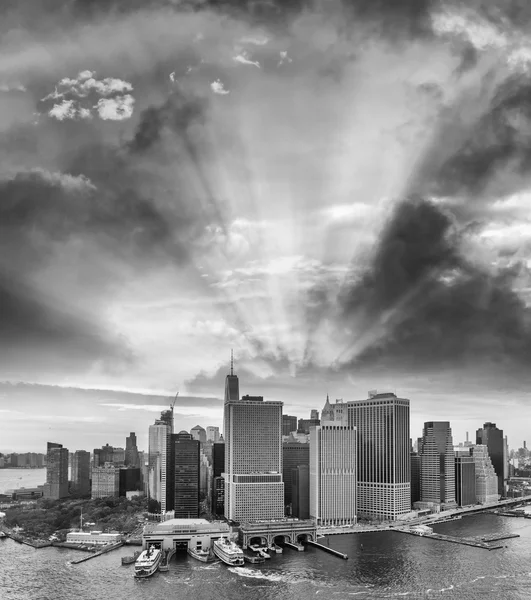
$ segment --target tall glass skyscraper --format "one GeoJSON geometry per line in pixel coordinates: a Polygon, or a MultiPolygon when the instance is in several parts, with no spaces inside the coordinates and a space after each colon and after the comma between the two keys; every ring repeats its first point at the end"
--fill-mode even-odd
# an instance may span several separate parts
{"type": "Polygon", "coordinates": [[[496,423],[486,422],[481,429],[476,430],[476,444],[487,446],[489,456],[497,476],[498,484],[498,492],[499,496],[505,496],[505,447],[503,430],[497,428],[496,423]]]}
{"type": "Polygon", "coordinates": [[[357,500],[358,517],[374,518],[384,520],[396,520],[399,516],[411,512],[410,471],[410,403],[408,399],[402,399],[391,393],[381,393],[371,392],[367,400],[347,402],[347,422],[350,427],[357,427],[357,449],[358,471],[357,500]]]}
{"type": "Polygon", "coordinates": [[[282,481],[282,402],[264,402],[263,397],[245,396],[239,399],[239,383],[231,362],[231,372],[226,378],[224,414],[225,462],[225,517],[231,521],[241,522],[265,519],[277,519],[284,517],[284,485],[282,481]]]}
{"type": "Polygon", "coordinates": [[[174,467],[174,504],[175,518],[195,518],[199,516],[200,469],[200,441],[193,439],[192,435],[185,431],[171,435],[172,463],[174,467]]]}

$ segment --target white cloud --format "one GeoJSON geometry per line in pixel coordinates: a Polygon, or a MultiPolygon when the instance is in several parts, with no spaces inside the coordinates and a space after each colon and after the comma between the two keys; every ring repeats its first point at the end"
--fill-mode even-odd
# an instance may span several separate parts
{"type": "Polygon", "coordinates": [[[0,86],[0,92],[24,92],[26,91],[26,87],[20,83],[19,82],[15,82],[10,84],[6,83],[1,83],[0,86]]]}
{"type": "Polygon", "coordinates": [[[292,60],[288,55],[287,51],[281,51],[280,54],[280,59],[278,63],[278,66],[280,66],[286,63],[290,63],[293,61],[292,60]]]}
{"type": "Polygon", "coordinates": [[[234,57],[233,56],[233,61],[243,64],[255,66],[260,69],[260,64],[256,61],[254,61],[250,60],[247,54],[248,53],[243,52],[234,57]]]}
{"type": "Polygon", "coordinates": [[[219,79],[213,82],[212,82],[210,86],[213,92],[220,95],[226,95],[230,93],[230,91],[225,89],[224,85],[219,79]]]}
{"type": "Polygon", "coordinates": [[[77,115],[77,109],[73,100],[66,100],[59,104],[55,104],[51,110],[48,113],[49,116],[55,118],[60,121],[67,119],[75,119],[77,115]]]}
{"type": "Polygon", "coordinates": [[[252,44],[260,46],[266,45],[270,40],[267,36],[263,34],[260,34],[256,36],[247,36],[240,39],[240,42],[243,43],[252,44]]]}
{"type": "Polygon", "coordinates": [[[106,120],[111,120],[120,121],[128,119],[132,116],[135,102],[134,98],[130,95],[125,95],[112,98],[101,98],[95,106],[101,119],[106,120]]]}

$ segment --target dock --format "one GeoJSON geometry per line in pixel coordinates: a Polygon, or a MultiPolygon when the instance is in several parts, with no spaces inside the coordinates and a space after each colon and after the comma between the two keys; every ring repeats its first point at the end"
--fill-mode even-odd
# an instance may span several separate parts
{"type": "Polygon", "coordinates": [[[310,546],[318,548],[327,552],[331,554],[339,557],[345,560],[349,559],[348,558],[348,555],[339,551],[336,550],[313,541],[308,541],[305,543],[310,546]]]}
{"type": "Polygon", "coordinates": [[[295,550],[300,551],[304,551],[304,546],[303,546],[300,544],[295,544],[286,541],[285,543],[284,541],[285,545],[286,546],[295,550]]]}
{"type": "Polygon", "coordinates": [[[79,564],[86,561],[109,552],[118,548],[122,546],[123,542],[121,541],[114,544],[109,545],[105,547],[101,550],[78,559],[70,561],[71,564],[79,564]]]}
{"type": "Polygon", "coordinates": [[[499,549],[504,547],[504,544],[496,543],[502,540],[520,537],[519,534],[495,534],[482,536],[468,537],[457,537],[433,532],[431,533],[423,533],[405,528],[393,529],[396,531],[425,538],[459,544],[489,550],[499,549]]]}
{"type": "Polygon", "coordinates": [[[170,550],[166,550],[164,554],[161,562],[159,567],[159,571],[164,572],[168,572],[169,570],[169,564],[171,559],[176,552],[175,548],[170,550]]]}

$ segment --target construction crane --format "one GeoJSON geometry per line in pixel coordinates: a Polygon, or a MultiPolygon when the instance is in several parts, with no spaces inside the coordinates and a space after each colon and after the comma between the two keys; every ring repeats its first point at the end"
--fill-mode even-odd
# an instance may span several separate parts
{"type": "Polygon", "coordinates": [[[177,392],[170,406],[171,416],[171,432],[173,435],[174,431],[174,420],[173,418],[174,408],[179,392],[177,392]]]}

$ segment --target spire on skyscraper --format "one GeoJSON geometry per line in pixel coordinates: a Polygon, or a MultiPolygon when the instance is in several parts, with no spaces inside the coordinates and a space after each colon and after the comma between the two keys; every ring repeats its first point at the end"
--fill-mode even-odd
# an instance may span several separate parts
{"type": "Polygon", "coordinates": [[[233,370],[234,363],[233,360],[233,349],[231,349],[231,362],[230,373],[232,377],[234,375],[233,370]]]}

